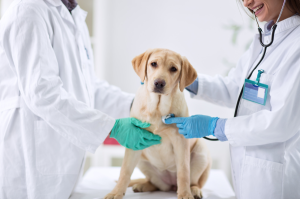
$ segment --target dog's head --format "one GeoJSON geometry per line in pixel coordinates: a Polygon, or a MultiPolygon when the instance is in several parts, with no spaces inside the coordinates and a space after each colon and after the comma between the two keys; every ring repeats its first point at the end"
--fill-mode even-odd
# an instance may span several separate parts
{"type": "Polygon", "coordinates": [[[182,56],[177,53],[167,49],[150,49],[140,55],[135,57],[132,61],[133,68],[140,78],[142,82],[147,81],[147,88],[149,92],[153,92],[162,95],[171,93],[174,89],[178,89],[178,84],[180,91],[183,91],[185,87],[191,84],[197,78],[197,74],[195,70],[186,58],[182,56]]]}

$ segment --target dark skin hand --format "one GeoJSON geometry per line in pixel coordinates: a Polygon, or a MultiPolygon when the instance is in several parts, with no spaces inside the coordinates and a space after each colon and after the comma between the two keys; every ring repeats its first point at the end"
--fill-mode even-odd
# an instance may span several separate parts
{"type": "Polygon", "coordinates": [[[75,8],[78,4],[76,0],[62,0],[63,3],[67,8],[70,12],[75,8]]]}

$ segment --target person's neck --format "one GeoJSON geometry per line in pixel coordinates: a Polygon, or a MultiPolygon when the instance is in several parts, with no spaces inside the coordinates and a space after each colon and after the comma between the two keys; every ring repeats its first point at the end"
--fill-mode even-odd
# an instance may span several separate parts
{"type": "MultiPolygon", "coordinates": [[[[279,20],[279,22],[291,17],[297,13],[295,12],[294,12],[287,7],[287,5],[285,5],[284,9],[281,16],[279,20]]],[[[273,22],[276,23],[279,16],[279,15],[275,18],[277,19],[273,19],[273,22]]]]}

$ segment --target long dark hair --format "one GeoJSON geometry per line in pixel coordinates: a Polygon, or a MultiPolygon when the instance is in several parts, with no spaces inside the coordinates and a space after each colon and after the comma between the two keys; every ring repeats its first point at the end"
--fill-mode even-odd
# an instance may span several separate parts
{"type": "MultiPolygon", "coordinates": [[[[288,9],[293,12],[296,13],[300,14],[300,0],[287,0],[286,3],[288,9]]],[[[242,4],[243,0],[238,0],[241,4],[242,7],[244,7],[242,4]]],[[[252,12],[250,9],[249,11],[252,13],[252,12]]]]}
{"type": "Polygon", "coordinates": [[[289,9],[294,12],[300,14],[300,0],[287,0],[287,4],[289,9]]]}

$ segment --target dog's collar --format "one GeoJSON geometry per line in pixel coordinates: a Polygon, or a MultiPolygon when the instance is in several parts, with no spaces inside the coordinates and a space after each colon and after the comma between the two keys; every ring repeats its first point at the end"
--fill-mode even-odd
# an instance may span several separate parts
{"type": "Polygon", "coordinates": [[[144,82],[141,82],[141,85],[144,85],[144,82]]]}

